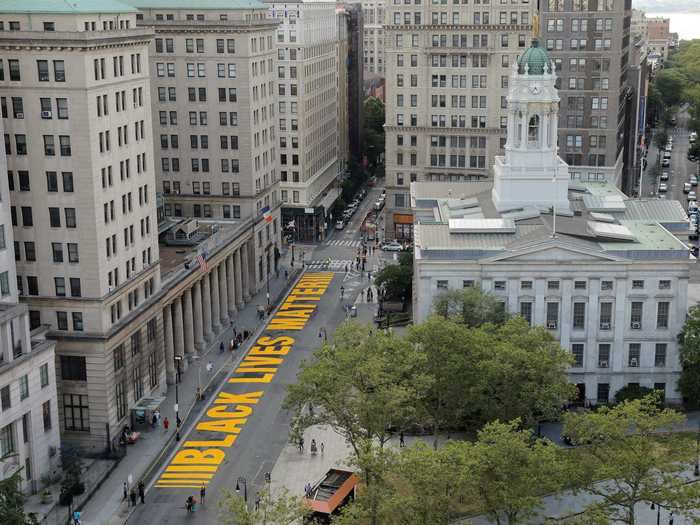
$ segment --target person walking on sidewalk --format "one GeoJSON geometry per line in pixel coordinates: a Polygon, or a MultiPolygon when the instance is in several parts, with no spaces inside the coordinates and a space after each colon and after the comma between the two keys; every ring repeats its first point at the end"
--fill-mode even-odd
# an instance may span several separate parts
{"type": "Polygon", "coordinates": [[[203,483],[200,489],[200,499],[202,506],[205,502],[206,490],[204,485],[203,483]]]}
{"type": "Polygon", "coordinates": [[[320,447],[321,456],[325,455],[324,454],[325,447],[324,442],[321,442],[320,447]]]}
{"type": "Polygon", "coordinates": [[[344,293],[345,291],[344,286],[341,286],[340,291],[340,293],[341,301],[344,297],[344,293]]]}
{"type": "Polygon", "coordinates": [[[259,510],[261,499],[259,490],[256,494],[255,505],[255,511],[259,511],[259,510]]]}
{"type": "Polygon", "coordinates": [[[138,484],[138,493],[141,503],[144,504],[145,502],[145,489],[143,481],[141,479],[138,484]]]}
{"type": "Polygon", "coordinates": [[[123,485],[123,496],[122,500],[127,500],[128,496],[128,489],[127,482],[124,482],[123,485]]]}
{"type": "Polygon", "coordinates": [[[224,352],[224,345],[223,341],[221,341],[219,346],[219,350],[222,355],[224,352]]]}
{"type": "Polygon", "coordinates": [[[298,444],[299,452],[303,454],[304,450],[304,438],[300,436],[298,444]]]}
{"type": "Polygon", "coordinates": [[[130,498],[131,504],[134,508],[136,506],[137,496],[137,495],[133,488],[132,488],[130,492],[130,498]]]}
{"type": "Polygon", "coordinates": [[[399,442],[400,448],[404,448],[405,446],[404,436],[404,432],[402,430],[400,433],[400,437],[399,442]]]}

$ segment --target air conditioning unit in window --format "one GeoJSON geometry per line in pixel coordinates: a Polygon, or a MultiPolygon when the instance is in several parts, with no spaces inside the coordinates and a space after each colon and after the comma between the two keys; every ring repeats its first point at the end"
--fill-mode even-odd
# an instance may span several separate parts
{"type": "Polygon", "coordinates": [[[16,113],[15,116],[15,118],[20,119],[24,119],[24,114],[22,113],[16,113]]]}
{"type": "Polygon", "coordinates": [[[632,322],[631,324],[631,328],[634,329],[641,329],[641,323],[639,322],[632,322]]]}
{"type": "Polygon", "coordinates": [[[599,368],[608,368],[608,361],[606,360],[603,360],[599,361],[599,368]]]}
{"type": "Polygon", "coordinates": [[[600,329],[603,330],[610,330],[610,323],[608,322],[601,322],[600,325],[600,329]]]}
{"type": "Polygon", "coordinates": [[[555,321],[547,321],[547,329],[553,330],[557,329],[557,322],[555,321]]]}
{"type": "Polygon", "coordinates": [[[52,117],[52,112],[50,111],[42,111],[41,114],[41,118],[46,119],[51,119],[52,117]]]}
{"type": "Polygon", "coordinates": [[[636,358],[631,358],[629,362],[629,366],[632,367],[637,367],[639,366],[638,359],[636,358]]]}

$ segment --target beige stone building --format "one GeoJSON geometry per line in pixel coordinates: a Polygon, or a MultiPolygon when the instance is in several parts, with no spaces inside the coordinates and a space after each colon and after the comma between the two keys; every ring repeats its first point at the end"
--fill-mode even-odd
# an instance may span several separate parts
{"type": "Polygon", "coordinates": [[[364,28],[363,33],[364,73],[367,80],[384,77],[385,64],[384,63],[384,26],[385,2],[382,0],[365,0],[361,2],[363,12],[364,28]]]}
{"type": "MultiPolygon", "coordinates": [[[[7,281],[16,282],[33,332],[44,326],[49,338],[56,340],[59,424],[63,440],[95,451],[116,446],[121,427],[134,424],[134,411],[145,398],[158,398],[176,378],[176,356],[184,373],[191,360],[230,325],[238,310],[264,283],[276,261],[280,228],[274,190],[274,110],[270,100],[275,75],[271,42],[250,36],[250,27],[268,28],[263,9],[238,17],[242,10],[215,2],[184,12],[158,1],[159,11],[150,11],[145,2],[137,2],[142,11],[118,1],[95,2],[50,0],[36,6],[0,1],[0,47],[0,97],[8,158],[11,210],[18,270],[16,281],[8,271],[7,281]],[[152,100],[149,72],[158,75],[157,57],[149,58],[149,46],[157,46],[155,34],[147,19],[198,27],[193,34],[194,56],[199,46],[197,36],[219,25],[225,40],[223,54],[228,53],[229,17],[243,26],[243,36],[236,33],[236,51],[264,47],[264,58],[243,60],[233,71],[245,70],[245,107],[237,112],[250,129],[239,139],[257,154],[246,161],[249,169],[241,176],[241,196],[223,195],[223,176],[217,171],[218,196],[175,198],[173,174],[161,176],[173,184],[165,202],[156,198],[156,165],[162,169],[163,148],[153,144],[152,114],[161,103],[152,100]],[[200,202],[201,218],[187,218],[200,202]],[[205,217],[205,203],[211,205],[211,217],[205,217]],[[258,85],[250,80],[265,71],[258,85]],[[240,206],[240,216],[234,216],[234,206],[240,206]],[[158,245],[159,231],[166,240],[158,245]],[[169,204],[170,217],[162,213],[169,204]]],[[[216,102],[227,114],[227,126],[218,123],[209,148],[202,148],[202,131],[197,136],[197,148],[187,147],[187,181],[198,182],[203,196],[205,179],[191,169],[197,151],[218,150],[225,132],[230,159],[232,142],[231,119],[237,108],[227,77],[225,102],[216,102]]],[[[200,70],[197,60],[189,57],[185,36],[170,44],[162,34],[164,54],[171,44],[182,55],[183,76],[193,61],[197,80],[200,70]]],[[[167,122],[189,122],[190,107],[167,109],[167,122]]],[[[219,119],[205,105],[197,109],[197,128],[219,119]]],[[[176,98],[189,100],[191,81],[175,87],[176,98]]],[[[174,139],[181,149],[195,143],[188,135],[174,139]]],[[[206,88],[208,97],[218,101],[218,89],[206,88]]],[[[237,58],[224,59],[226,76],[237,58]]],[[[172,132],[168,132],[168,153],[172,156],[172,132]]],[[[218,54],[218,40],[208,41],[218,54]]],[[[208,75],[218,74],[218,65],[208,75]]]]}
{"type": "Polygon", "coordinates": [[[337,53],[336,63],[338,70],[336,77],[336,84],[337,100],[336,104],[337,118],[337,147],[338,163],[337,168],[341,174],[348,169],[350,157],[350,147],[349,143],[350,133],[349,127],[348,100],[349,91],[348,64],[351,41],[350,13],[346,11],[344,7],[339,6],[336,10],[336,14],[338,37],[336,49],[337,53]]]}
{"type": "Polygon", "coordinates": [[[331,209],[340,192],[337,182],[339,176],[337,126],[338,26],[335,3],[324,1],[297,1],[288,3],[266,2],[269,17],[280,22],[276,39],[278,64],[277,69],[278,121],[280,185],[283,225],[294,225],[289,230],[295,239],[306,241],[322,240],[332,225],[331,209]]]}
{"type": "MultiPolygon", "coordinates": [[[[11,202],[4,146],[0,145],[0,480],[4,480],[21,471],[21,489],[26,492],[36,492],[40,478],[56,467],[60,442],[55,370],[55,344],[45,339],[46,327],[38,327],[30,334],[28,310],[26,305],[19,303],[13,246],[14,240],[11,213],[11,202]]],[[[0,119],[0,133],[4,122],[0,119]]]]}
{"type": "Polygon", "coordinates": [[[445,1],[422,2],[410,1],[386,5],[385,26],[386,118],[386,185],[385,238],[411,239],[413,226],[409,200],[409,184],[413,181],[468,181],[486,179],[495,156],[502,153],[505,142],[506,117],[504,111],[511,65],[527,46],[532,30],[532,16],[536,8],[536,2],[520,0],[506,4],[464,2],[459,5],[445,1]]]}

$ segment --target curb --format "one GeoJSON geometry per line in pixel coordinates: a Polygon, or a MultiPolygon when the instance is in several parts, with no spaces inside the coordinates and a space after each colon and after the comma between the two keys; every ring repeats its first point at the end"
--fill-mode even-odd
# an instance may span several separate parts
{"type": "MultiPolygon", "coordinates": [[[[176,446],[174,448],[176,433],[172,433],[157,456],[153,458],[139,479],[146,484],[146,493],[150,488],[151,482],[163,458],[173,453],[176,446]]],[[[280,299],[286,296],[304,274],[305,270],[300,267],[290,274],[290,278],[282,289],[275,298],[270,300],[274,305],[273,312],[277,311],[280,305],[280,299]]],[[[250,348],[267,326],[267,321],[256,329],[249,340],[249,343],[236,354],[236,361],[232,360],[230,362],[240,362],[250,349],[250,348]]],[[[207,384],[203,386],[203,391],[207,391],[215,380],[217,383],[217,392],[221,388],[230,370],[226,371],[222,374],[228,362],[228,359],[212,377],[207,384]]],[[[182,426],[183,430],[192,412],[198,404],[198,400],[194,400],[190,406],[182,419],[183,424],[182,426]]],[[[134,511],[135,507],[129,507],[130,510],[125,518],[117,520],[117,523],[122,525],[126,524],[134,511]]],[[[268,318],[272,316],[271,313],[268,318]]]]}

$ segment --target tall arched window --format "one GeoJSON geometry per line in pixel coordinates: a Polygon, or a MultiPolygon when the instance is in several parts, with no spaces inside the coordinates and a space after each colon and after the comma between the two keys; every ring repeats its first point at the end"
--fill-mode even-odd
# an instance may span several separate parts
{"type": "Polygon", "coordinates": [[[540,118],[539,115],[533,115],[530,119],[528,126],[528,143],[537,143],[539,139],[540,118]]]}

